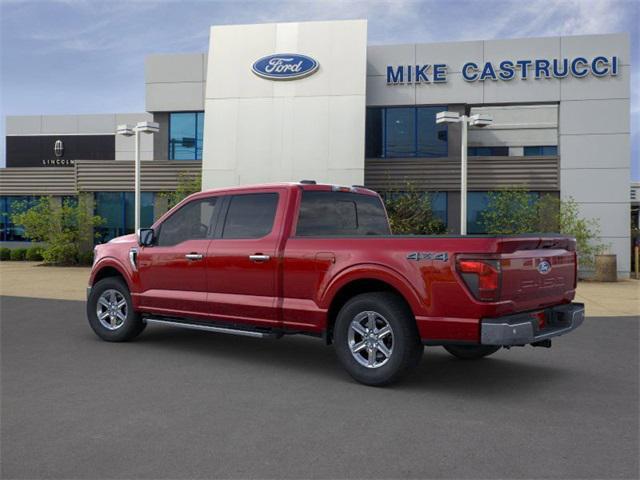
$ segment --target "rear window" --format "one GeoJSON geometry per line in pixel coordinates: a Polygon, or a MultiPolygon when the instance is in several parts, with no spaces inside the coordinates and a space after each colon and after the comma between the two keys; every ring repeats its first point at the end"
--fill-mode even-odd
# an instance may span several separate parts
{"type": "Polygon", "coordinates": [[[296,236],[323,236],[346,235],[386,235],[391,234],[383,206],[379,197],[345,192],[303,191],[296,232],[296,236]]]}
{"type": "Polygon", "coordinates": [[[226,217],[222,238],[229,239],[252,239],[264,237],[271,232],[273,226],[278,200],[278,194],[274,193],[265,193],[263,194],[254,194],[236,195],[231,198],[230,203],[226,217]]]}

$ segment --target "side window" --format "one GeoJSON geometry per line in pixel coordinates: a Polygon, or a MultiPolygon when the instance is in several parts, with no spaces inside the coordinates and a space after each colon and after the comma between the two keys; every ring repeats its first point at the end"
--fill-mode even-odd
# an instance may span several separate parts
{"type": "Polygon", "coordinates": [[[168,218],[161,224],[158,236],[158,246],[169,246],[176,245],[187,240],[212,238],[215,226],[214,222],[215,218],[214,215],[217,198],[211,197],[190,202],[182,207],[168,218]]]}
{"type": "Polygon", "coordinates": [[[225,221],[222,238],[227,239],[252,239],[264,237],[271,232],[273,226],[278,200],[278,193],[261,193],[259,194],[253,194],[235,195],[231,197],[225,221]]]}
{"type": "Polygon", "coordinates": [[[302,198],[296,232],[297,236],[365,235],[389,235],[390,231],[388,223],[380,197],[343,192],[304,191],[302,198]]]}

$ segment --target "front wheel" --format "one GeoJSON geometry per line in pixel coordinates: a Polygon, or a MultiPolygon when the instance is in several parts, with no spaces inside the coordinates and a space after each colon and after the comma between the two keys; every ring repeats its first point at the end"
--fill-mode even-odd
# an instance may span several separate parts
{"type": "Polygon", "coordinates": [[[139,314],[134,311],[130,294],[126,283],[118,277],[107,277],[97,282],[92,288],[87,303],[87,317],[90,325],[98,337],[106,341],[119,342],[131,340],[141,333],[145,326],[139,314]]]}
{"type": "Polygon", "coordinates": [[[501,346],[481,345],[444,345],[445,350],[454,356],[461,359],[468,360],[482,358],[490,355],[500,350],[501,346]]]}
{"type": "Polygon", "coordinates": [[[385,385],[397,380],[418,363],[422,355],[424,348],[420,340],[412,313],[399,297],[387,292],[377,292],[358,295],[347,302],[340,311],[337,317],[334,330],[334,342],[339,360],[350,375],[363,384],[375,386],[385,385]]]}

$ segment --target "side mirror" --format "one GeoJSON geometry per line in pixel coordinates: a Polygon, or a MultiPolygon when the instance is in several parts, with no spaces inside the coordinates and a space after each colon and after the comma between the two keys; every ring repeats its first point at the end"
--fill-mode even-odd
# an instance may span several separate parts
{"type": "Polygon", "coordinates": [[[154,244],[156,239],[154,230],[151,228],[144,228],[138,230],[138,242],[140,246],[151,246],[154,244]]]}

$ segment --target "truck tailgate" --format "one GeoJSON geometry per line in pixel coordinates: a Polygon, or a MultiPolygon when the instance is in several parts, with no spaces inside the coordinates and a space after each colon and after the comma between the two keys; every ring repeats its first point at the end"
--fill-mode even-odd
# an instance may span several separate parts
{"type": "Polygon", "coordinates": [[[541,237],[537,238],[505,238],[500,240],[497,245],[500,255],[501,283],[501,291],[500,300],[511,300],[518,305],[519,309],[530,309],[557,304],[567,300],[569,292],[574,290],[576,282],[576,264],[575,241],[568,238],[541,237]]]}

